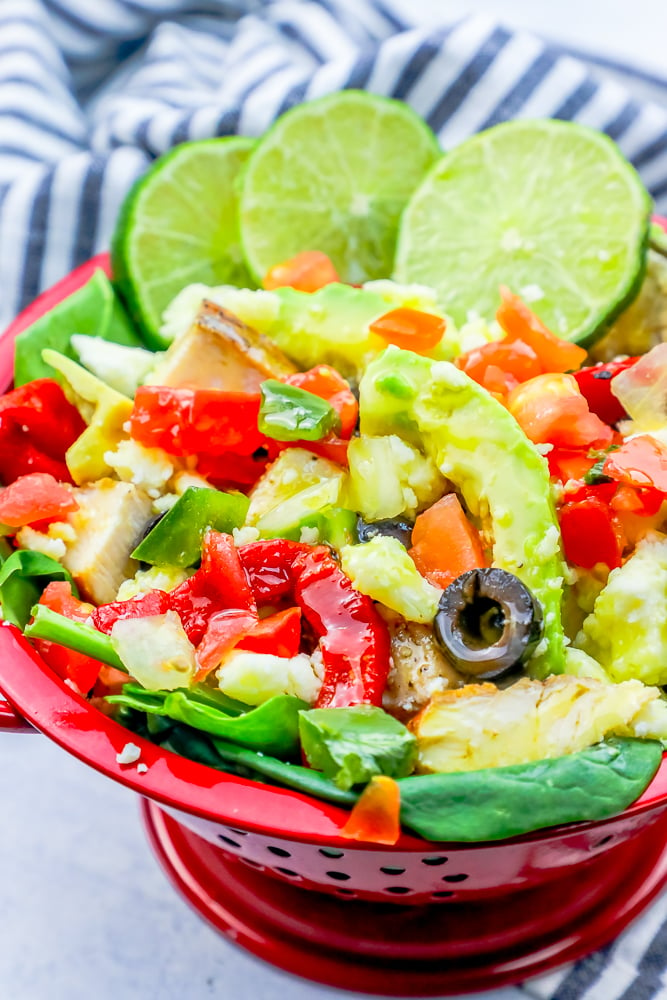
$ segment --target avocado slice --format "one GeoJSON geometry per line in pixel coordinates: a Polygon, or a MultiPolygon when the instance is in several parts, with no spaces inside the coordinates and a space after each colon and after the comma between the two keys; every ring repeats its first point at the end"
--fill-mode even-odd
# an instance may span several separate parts
{"type": "Polygon", "coordinates": [[[360,385],[361,434],[397,434],[423,449],[461,493],[471,513],[491,521],[493,540],[493,565],[513,573],[530,589],[544,610],[545,635],[528,665],[529,673],[539,678],[564,671],[564,638],[561,617],[564,566],[560,548],[560,532],[552,498],[547,464],[507,410],[484,389],[449,362],[435,362],[391,345],[369,365],[360,385]]]}

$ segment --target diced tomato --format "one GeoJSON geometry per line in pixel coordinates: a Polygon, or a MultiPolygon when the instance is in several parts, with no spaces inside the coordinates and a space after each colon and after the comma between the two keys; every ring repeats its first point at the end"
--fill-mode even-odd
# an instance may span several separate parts
{"type": "Polygon", "coordinates": [[[333,367],[326,365],[318,365],[308,371],[295,373],[286,377],[283,381],[289,384],[306,390],[329,402],[337,412],[341,421],[340,438],[350,438],[356,428],[359,408],[357,399],[352,392],[348,383],[333,367]]]}
{"type": "Polygon", "coordinates": [[[231,535],[211,530],[206,533],[203,540],[200,574],[208,591],[214,594],[222,607],[245,609],[256,612],[256,602],[231,535]]]}
{"type": "Polygon", "coordinates": [[[441,340],[446,328],[446,321],[443,317],[408,307],[400,307],[384,314],[369,324],[370,331],[381,337],[389,344],[418,353],[426,353],[433,350],[441,340]]]}
{"type": "Polygon", "coordinates": [[[584,349],[553,334],[519,297],[511,292],[506,286],[500,286],[501,304],[496,314],[497,321],[507,335],[504,344],[519,341],[528,346],[534,351],[545,373],[562,373],[578,369],[586,359],[587,353],[584,349]]]}
{"type": "Polygon", "coordinates": [[[63,482],[72,482],[65,461],[65,452],[86,427],[75,407],[69,403],[59,385],[51,379],[39,379],[21,386],[0,397],[0,478],[5,486],[23,475],[38,472],[46,473],[63,482]]]}
{"type": "Polygon", "coordinates": [[[78,509],[78,504],[72,492],[49,474],[37,472],[20,477],[4,489],[0,495],[0,523],[17,528],[40,521],[60,519],[68,513],[78,509]]]}
{"type": "Polygon", "coordinates": [[[297,607],[291,607],[261,620],[238,642],[238,648],[290,658],[296,656],[300,650],[301,632],[301,609],[297,607]]]}
{"type": "Polygon", "coordinates": [[[564,484],[573,480],[582,480],[596,462],[595,457],[589,457],[589,449],[576,449],[554,448],[546,455],[551,476],[559,480],[564,484]]]}
{"type": "Polygon", "coordinates": [[[495,365],[489,365],[485,370],[480,384],[492,395],[505,405],[507,396],[516,386],[520,384],[516,377],[509,373],[504,372],[502,369],[495,365]]]}
{"type": "Polygon", "coordinates": [[[247,488],[253,486],[264,472],[270,459],[268,451],[261,450],[259,455],[253,456],[236,455],[230,452],[220,455],[213,455],[201,453],[197,456],[197,472],[209,480],[212,485],[219,489],[224,490],[241,487],[245,493],[247,488]]]}
{"type": "Polygon", "coordinates": [[[585,569],[591,569],[600,562],[612,569],[620,566],[625,542],[620,523],[616,521],[610,508],[605,502],[595,497],[589,498],[564,504],[559,514],[564,553],[568,562],[585,569]]]}
{"type": "MultiPolygon", "coordinates": [[[[85,695],[91,690],[96,681],[102,665],[99,661],[46,640],[32,640],[35,647],[40,655],[60,677],[71,682],[81,694],[85,695]]],[[[55,581],[49,583],[42,594],[39,603],[62,615],[75,621],[87,621],[94,610],[93,606],[81,601],[72,594],[70,583],[64,581],[55,581]]]]}
{"type": "Polygon", "coordinates": [[[438,587],[445,588],[464,572],[487,565],[479,534],[466,516],[456,495],[452,493],[445,496],[417,517],[412,534],[412,546],[409,553],[422,576],[438,587]]]}
{"type": "Polygon", "coordinates": [[[635,487],[620,482],[610,502],[612,509],[620,513],[625,512],[633,513],[642,516],[651,517],[658,513],[665,499],[665,495],[656,489],[635,487]]]}
{"type": "Polygon", "coordinates": [[[619,482],[634,486],[652,488],[662,493],[667,493],[667,446],[650,435],[646,434],[628,439],[619,449],[609,452],[603,466],[603,474],[619,482]]]}
{"type": "Polygon", "coordinates": [[[623,406],[612,392],[611,385],[613,378],[621,372],[633,367],[639,360],[636,356],[621,361],[599,364],[584,368],[573,374],[582,394],[587,400],[590,410],[598,416],[606,423],[611,425],[616,423],[625,416],[625,410],[623,406]]]}
{"type": "Polygon", "coordinates": [[[171,607],[169,594],[160,590],[152,590],[146,593],[125,601],[119,601],[100,606],[92,612],[92,621],[96,629],[106,634],[110,634],[116,621],[144,617],[149,617],[166,614],[171,607]]]}
{"type": "Polygon", "coordinates": [[[102,664],[99,673],[94,689],[94,695],[98,698],[104,698],[109,695],[113,695],[120,694],[124,685],[128,683],[131,679],[128,674],[115,668],[102,664]]]}
{"type": "Polygon", "coordinates": [[[268,290],[288,286],[304,292],[313,292],[330,283],[340,282],[340,278],[331,260],[325,253],[315,250],[302,252],[291,258],[272,267],[267,273],[263,282],[263,287],[268,290]]]}
{"type": "Polygon", "coordinates": [[[207,623],[206,630],[197,648],[197,657],[198,669],[195,675],[197,681],[204,679],[209,673],[219,665],[225,654],[235,647],[240,639],[248,633],[257,623],[257,614],[241,609],[226,609],[213,613],[207,623]]]}
{"type": "Polygon", "coordinates": [[[518,340],[511,342],[503,340],[489,343],[468,352],[457,359],[456,364],[460,368],[476,382],[491,391],[503,391],[502,379],[505,383],[504,391],[509,392],[518,384],[543,373],[543,368],[534,350],[526,344],[518,340]]]}
{"type": "Polygon", "coordinates": [[[586,401],[580,392],[573,376],[568,374],[555,373],[538,376],[520,385],[510,393],[507,402],[508,408],[530,440],[536,443],[550,443],[557,447],[572,449],[585,446],[603,448],[611,444],[613,437],[613,430],[590,412],[586,401]]]}
{"type": "Polygon", "coordinates": [[[265,442],[258,430],[257,422],[261,397],[259,393],[236,393],[213,389],[194,389],[153,386],[140,386],[136,393],[130,423],[130,433],[133,438],[148,447],[159,447],[174,455],[196,455],[201,452],[208,455],[219,455],[229,452],[249,457],[265,442]]]}
{"type": "Polygon", "coordinates": [[[342,836],[351,839],[389,845],[395,844],[400,836],[400,790],[396,780],[384,775],[379,775],[373,777],[354,806],[347,821],[341,831],[342,836]]]}

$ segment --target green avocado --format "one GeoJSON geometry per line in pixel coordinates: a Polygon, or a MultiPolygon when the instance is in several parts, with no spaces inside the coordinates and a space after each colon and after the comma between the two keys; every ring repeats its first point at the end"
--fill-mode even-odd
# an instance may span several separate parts
{"type": "Polygon", "coordinates": [[[545,627],[544,635],[527,669],[538,678],[564,671],[564,639],[561,618],[564,567],[560,549],[560,532],[551,494],[548,465],[506,409],[490,394],[449,362],[436,362],[390,346],[368,367],[360,385],[361,434],[397,434],[420,447],[433,459],[443,475],[458,488],[471,514],[491,521],[493,540],[493,565],[509,571],[523,581],[543,607],[545,627]]]}

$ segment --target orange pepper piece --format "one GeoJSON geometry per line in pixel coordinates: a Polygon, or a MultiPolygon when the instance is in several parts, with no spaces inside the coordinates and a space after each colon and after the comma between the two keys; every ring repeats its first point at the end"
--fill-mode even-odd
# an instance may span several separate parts
{"type": "Polygon", "coordinates": [[[297,290],[311,293],[330,283],[340,282],[340,278],[331,260],[325,253],[315,250],[302,252],[291,258],[272,267],[267,273],[263,282],[264,289],[271,290],[281,287],[291,287],[297,290]]]}
{"type": "Polygon", "coordinates": [[[351,839],[389,845],[395,844],[400,836],[400,790],[396,781],[388,776],[381,775],[373,777],[354,806],[347,821],[341,831],[342,836],[351,839]]]}

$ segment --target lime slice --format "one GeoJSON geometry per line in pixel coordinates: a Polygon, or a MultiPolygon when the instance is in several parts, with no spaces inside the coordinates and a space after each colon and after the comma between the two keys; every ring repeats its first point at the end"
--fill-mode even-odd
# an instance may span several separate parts
{"type": "Polygon", "coordinates": [[[423,283],[436,289],[441,306],[460,325],[472,312],[491,320],[499,304],[499,284],[504,284],[523,297],[554,334],[585,345],[595,340],[638,292],[644,272],[651,202],[636,172],[608,137],[585,127],[557,120],[519,121],[504,123],[473,137],[441,159],[416,191],[403,215],[398,244],[395,274],[398,281],[423,283]]]}
{"type": "Polygon", "coordinates": [[[431,165],[442,154],[429,127],[406,104],[367,93],[347,90],[299,106],[282,116],[258,145],[245,170],[240,209],[242,243],[249,268],[259,283],[270,267],[306,250],[321,250],[330,256],[342,280],[355,283],[391,274],[399,217],[408,199],[431,165]]]}
{"type": "Polygon", "coordinates": [[[157,162],[133,187],[124,202],[112,241],[112,263],[115,282],[149,345],[160,348],[166,345],[159,333],[162,312],[178,292],[188,284],[199,282],[210,285],[229,284],[253,287],[243,260],[238,231],[237,178],[254,144],[254,140],[236,137],[205,140],[182,144],[157,162]]]}

